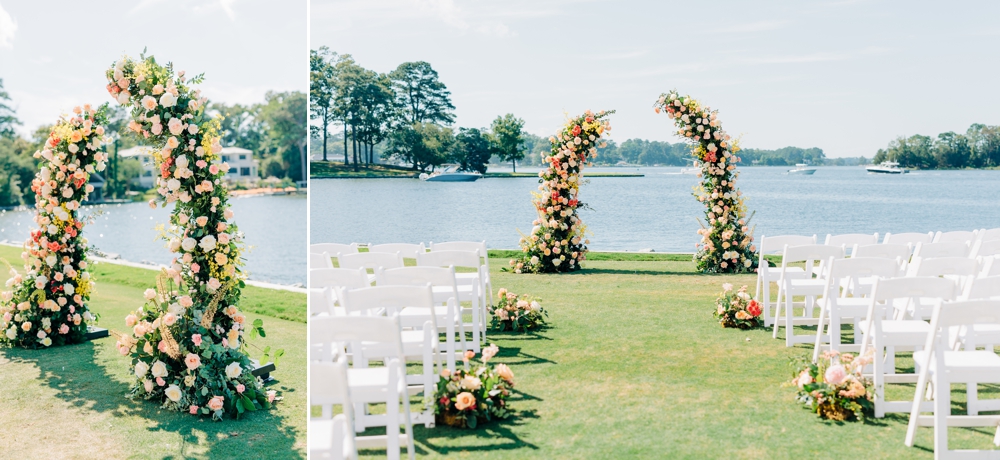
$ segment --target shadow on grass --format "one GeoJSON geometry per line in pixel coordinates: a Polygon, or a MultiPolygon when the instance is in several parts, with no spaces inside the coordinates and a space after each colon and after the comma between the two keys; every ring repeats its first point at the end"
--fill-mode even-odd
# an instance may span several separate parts
{"type": "Polygon", "coordinates": [[[473,452],[526,449],[537,450],[537,446],[521,439],[510,428],[527,424],[529,419],[538,419],[534,411],[519,411],[506,420],[494,421],[481,426],[475,430],[453,428],[446,426],[438,426],[432,429],[426,429],[422,425],[415,427],[414,436],[418,454],[426,454],[430,451],[441,455],[445,455],[455,452],[473,452]],[[468,444],[453,444],[449,442],[458,439],[470,439],[468,444]],[[484,441],[494,441],[485,444],[484,441]]]}
{"type": "MultiPolygon", "coordinates": [[[[108,371],[98,360],[99,349],[93,341],[80,344],[42,350],[4,349],[4,355],[13,363],[32,365],[40,370],[39,384],[48,386],[54,390],[56,396],[82,412],[102,412],[120,419],[140,417],[149,423],[135,424],[153,432],[175,433],[183,441],[176,452],[166,453],[163,458],[187,458],[193,455],[211,459],[227,459],[245,455],[247,451],[258,452],[266,457],[305,458],[295,449],[297,430],[285,423],[284,417],[268,411],[259,411],[237,421],[231,420],[217,422],[183,413],[164,410],[153,402],[141,400],[135,401],[128,399],[129,386],[108,371]]],[[[288,393],[296,390],[283,386],[276,386],[281,392],[288,393]]],[[[115,360],[115,364],[124,365],[124,361],[115,360]]],[[[135,423],[124,419],[121,423],[135,423]]]]}
{"type": "Polygon", "coordinates": [[[547,332],[555,327],[546,325],[527,332],[507,331],[490,331],[489,337],[499,337],[505,340],[555,340],[545,335],[541,335],[542,332],[547,332]]]}
{"type": "Polygon", "coordinates": [[[522,352],[522,347],[517,347],[506,346],[501,348],[497,356],[504,358],[520,359],[521,360],[505,361],[505,364],[512,366],[531,364],[557,364],[556,362],[548,359],[522,352]]]}
{"type": "Polygon", "coordinates": [[[573,272],[563,273],[560,275],[575,276],[598,275],[606,274],[611,275],[652,275],[657,276],[661,275],[693,277],[712,276],[715,274],[705,274],[697,272],[669,270],[648,270],[644,269],[636,270],[614,269],[608,268],[584,268],[573,272]]]}

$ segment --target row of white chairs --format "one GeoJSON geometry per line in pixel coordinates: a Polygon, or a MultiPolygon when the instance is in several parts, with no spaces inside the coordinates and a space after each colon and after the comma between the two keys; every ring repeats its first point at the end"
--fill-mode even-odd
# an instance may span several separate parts
{"type": "MultiPolygon", "coordinates": [[[[988,231],[927,235],[925,240],[899,245],[887,236],[883,245],[867,244],[878,240],[875,234],[862,241],[841,241],[828,237],[826,246],[815,244],[815,237],[783,236],[762,243],[782,242],[782,264],[775,270],[762,262],[758,278],[758,290],[769,294],[770,282],[778,282],[778,300],[772,320],[775,338],[783,324],[787,346],[812,339],[814,362],[823,350],[873,352],[873,363],[864,370],[874,379],[875,417],[884,417],[887,412],[909,412],[910,418],[905,444],[912,447],[917,426],[934,426],[935,458],[974,457],[988,459],[991,451],[949,451],[947,431],[949,426],[994,426],[1000,425],[1000,415],[979,415],[979,411],[1000,411],[1000,400],[979,400],[979,383],[1000,383],[1000,357],[992,349],[1000,340],[1000,240],[988,231]],[[894,401],[886,399],[885,385],[892,383],[918,383],[912,400],[894,401]],[[967,414],[951,415],[950,394],[952,382],[967,386],[967,414]],[[913,352],[916,372],[901,374],[896,372],[895,359],[897,352],[913,352]],[[841,324],[854,324],[854,344],[841,344],[841,324]],[[796,336],[795,325],[816,325],[815,335],[796,336]],[[802,315],[794,313],[793,307],[801,306],[802,315]]],[[[1000,446],[1000,430],[994,442],[1000,446]]]]}

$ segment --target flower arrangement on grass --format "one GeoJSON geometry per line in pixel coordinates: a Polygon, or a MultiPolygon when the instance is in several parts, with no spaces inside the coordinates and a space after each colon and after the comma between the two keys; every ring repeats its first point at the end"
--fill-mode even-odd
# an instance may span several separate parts
{"type": "Polygon", "coordinates": [[[522,254],[509,262],[514,273],[543,273],[576,271],[585,258],[589,241],[585,239],[586,228],[578,216],[577,210],[584,205],[578,198],[582,169],[596,155],[598,146],[605,146],[600,140],[603,134],[612,130],[606,117],[615,111],[601,111],[594,113],[589,110],[583,114],[569,120],[558,134],[549,138],[551,149],[549,154],[542,154],[547,167],[539,172],[539,192],[532,192],[534,205],[538,214],[530,235],[522,235],[520,242],[522,254]]]}
{"type": "Polygon", "coordinates": [[[138,61],[125,56],[106,71],[109,93],[132,112],[128,128],[154,149],[153,155],[159,173],[156,178],[157,196],[149,205],[173,205],[169,226],[161,235],[176,256],[157,282],[157,289],[146,290],[146,304],[125,318],[132,333],[119,336],[119,353],[129,356],[136,379],[131,389],[133,397],[162,402],[164,408],[220,419],[268,407],[275,398],[274,392],[263,392],[262,382],[251,374],[254,367],[248,355],[246,339],[265,335],[260,319],[250,324],[238,307],[245,277],[241,270],[244,247],[240,231],[228,221],[233,217],[223,179],[230,166],[220,159],[219,121],[205,114],[207,99],[191,86],[204,80],[201,75],[188,79],[183,71],[175,73],[172,64],[161,65],[152,57],[141,56],[138,61]]]}
{"type": "Polygon", "coordinates": [[[737,144],[722,128],[716,112],[689,96],[680,96],[676,90],[661,95],[654,105],[656,113],[667,113],[678,128],[677,134],[693,141],[692,154],[700,164],[702,181],[695,189],[694,196],[706,206],[706,220],[709,226],[697,230],[702,239],[697,245],[697,251],[694,257],[699,270],[709,273],[729,273],[752,272],[756,270],[758,262],[753,242],[753,231],[749,226],[743,194],[735,185],[739,174],[736,170],[736,165],[741,159],[735,154],[740,150],[737,144]]]}
{"type": "Polygon", "coordinates": [[[34,222],[39,226],[23,244],[24,277],[10,268],[11,277],[5,287],[13,289],[0,293],[0,327],[3,331],[0,342],[15,346],[38,348],[82,342],[86,337],[87,323],[96,318],[86,307],[94,284],[87,269],[87,239],[82,235],[86,220],[79,217],[80,206],[95,188],[88,183],[92,173],[105,169],[106,155],[100,150],[104,142],[104,129],[107,119],[104,106],[95,109],[89,105],[74,108],[73,115],[63,117],[53,128],[42,149],[33,155],[41,159],[40,168],[30,186],[36,195],[34,222]]]}
{"type": "Polygon", "coordinates": [[[490,325],[492,329],[503,332],[508,330],[524,332],[541,327],[546,323],[545,318],[548,314],[535,298],[525,295],[518,295],[501,288],[498,292],[498,301],[495,309],[491,311],[492,316],[490,325]]]}
{"type": "Polygon", "coordinates": [[[797,400],[808,406],[822,418],[839,421],[850,420],[859,420],[872,413],[874,409],[872,380],[862,375],[863,368],[872,362],[872,353],[857,357],[849,353],[840,354],[836,351],[828,351],[823,353],[819,363],[799,362],[796,368],[796,375],[788,384],[798,387],[797,400]]]}
{"type": "Polygon", "coordinates": [[[482,349],[481,362],[470,367],[470,361],[476,353],[467,350],[464,359],[464,368],[452,372],[447,369],[442,370],[434,393],[434,408],[437,423],[443,424],[459,428],[468,428],[473,429],[485,422],[497,419],[506,419],[512,413],[506,402],[514,386],[514,375],[510,368],[504,364],[491,365],[487,362],[500,351],[496,344],[482,349]]]}
{"type": "Polygon", "coordinates": [[[722,284],[723,291],[716,300],[716,310],[714,314],[723,327],[729,328],[750,329],[762,326],[761,316],[763,307],[747,292],[747,285],[742,286],[738,291],[733,291],[733,285],[729,283],[722,284]]]}

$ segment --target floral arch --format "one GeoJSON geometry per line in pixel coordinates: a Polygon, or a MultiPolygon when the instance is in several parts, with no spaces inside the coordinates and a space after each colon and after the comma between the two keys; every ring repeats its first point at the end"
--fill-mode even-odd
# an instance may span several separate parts
{"type": "Polygon", "coordinates": [[[132,397],[161,402],[164,408],[220,419],[271,406],[275,392],[264,393],[260,379],[252,375],[253,366],[246,345],[245,336],[264,335],[260,319],[250,325],[238,307],[245,277],[241,270],[244,247],[239,229],[229,222],[233,215],[222,179],[230,167],[220,159],[219,121],[205,114],[207,99],[191,86],[203,81],[202,74],[188,79],[183,71],[175,73],[172,64],[161,65],[151,56],[141,55],[138,61],[125,56],[106,71],[108,92],[122,105],[131,109],[132,120],[127,127],[155,150],[153,155],[160,174],[156,180],[158,196],[149,206],[173,204],[169,227],[162,236],[176,257],[158,279],[156,289],[146,289],[147,302],[124,319],[132,332],[120,335],[117,345],[121,354],[130,357],[135,378],[131,390],[132,397]]]}
{"type": "Polygon", "coordinates": [[[677,134],[693,141],[692,154],[700,163],[701,171],[699,175],[701,182],[694,192],[694,196],[705,205],[707,227],[703,225],[697,232],[702,236],[695,258],[699,270],[710,273],[729,273],[752,272],[756,270],[758,262],[753,243],[753,229],[749,226],[743,194],[735,185],[739,175],[735,165],[741,161],[736,154],[739,150],[737,143],[723,130],[717,112],[688,96],[681,96],[674,90],[660,96],[654,106],[655,112],[667,114],[678,128],[677,134]]]}
{"type": "Polygon", "coordinates": [[[0,342],[28,348],[39,348],[82,342],[87,338],[87,323],[94,318],[87,306],[93,283],[87,270],[87,241],[82,232],[87,220],[79,217],[79,209],[94,187],[88,184],[91,174],[104,169],[106,158],[101,150],[104,140],[105,106],[95,109],[89,105],[74,108],[74,114],[60,119],[53,128],[43,148],[33,155],[43,160],[30,188],[36,193],[36,215],[34,219],[38,227],[23,245],[24,277],[8,266],[11,276],[6,286],[12,290],[0,292],[0,327],[3,331],[0,342]]]}
{"type": "Polygon", "coordinates": [[[615,111],[601,111],[594,113],[589,110],[583,114],[568,120],[559,133],[549,138],[551,148],[548,154],[542,154],[548,166],[539,173],[539,192],[532,192],[534,205],[538,213],[530,235],[522,235],[520,242],[522,254],[509,262],[514,273],[533,273],[566,272],[578,270],[587,253],[586,227],[578,216],[577,210],[584,205],[578,198],[581,177],[584,166],[596,156],[602,135],[612,129],[607,117],[615,111]]]}

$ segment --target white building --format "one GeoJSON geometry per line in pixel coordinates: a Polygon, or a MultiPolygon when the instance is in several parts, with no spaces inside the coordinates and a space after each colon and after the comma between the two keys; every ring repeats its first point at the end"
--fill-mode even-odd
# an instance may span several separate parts
{"type": "MultiPolygon", "coordinates": [[[[258,161],[252,158],[252,151],[236,147],[224,147],[221,152],[221,161],[229,164],[230,168],[225,177],[228,181],[253,181],[259,178],[258,169],[258,161]]],[[[137,146],[117,152],[120,158],[136,158],[143,167],[141,175],[132,181],[142,187],[149,188],[154,186],[155,178],[158,173],[155,169],[154,159],[152,155],[153,149],[146,146],[137,146]]]]}

